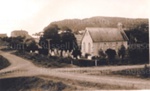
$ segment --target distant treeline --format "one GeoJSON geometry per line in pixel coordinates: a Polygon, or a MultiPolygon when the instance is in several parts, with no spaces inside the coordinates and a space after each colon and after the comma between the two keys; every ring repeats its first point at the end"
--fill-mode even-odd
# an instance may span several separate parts
{"type": "Polygon", "coordinates": [[[59,21],[57,21],[53,22],[48,25],[49,27],[51,24],[55,24],[59,26],[60,27],[66,26],[72,30],[74,32],[76,32],[80,30],[84,30],[87,27],[109,27],[116,28],[119,21],[120,22],[123,24],[124,28],[128,28],[129,29],[134,28],[142,24],[148,24],[148,19],[137,18],[137,19],[132,18],[128,18],[112,17],[103,17],[99,16],[97,17],[88,18],[82,19],[67,19],[59,21]]]}

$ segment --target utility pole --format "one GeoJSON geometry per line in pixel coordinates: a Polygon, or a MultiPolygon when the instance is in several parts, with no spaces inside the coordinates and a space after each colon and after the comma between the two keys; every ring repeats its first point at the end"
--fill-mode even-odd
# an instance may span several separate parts
{"type": "Polygon", "coordinates": [[[50,54],[50,40],[52,39],[47,39],[48,43],[48,54],[50,54]]]}

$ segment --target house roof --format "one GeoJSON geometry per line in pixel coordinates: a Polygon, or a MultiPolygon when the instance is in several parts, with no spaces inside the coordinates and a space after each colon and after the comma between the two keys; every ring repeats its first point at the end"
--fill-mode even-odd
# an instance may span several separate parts
{"type": "Polygon", "coordinates": [[[29,35],[27,31],[23,30],[15,30],[11,32],[11,36],[14,37],[21,36],[25,36],[26,39],[29,39],[33,37],[29,35]]]}
{"type": "Polygon", "coordinates": [[[87,30],[85,31],[88,31],[94,43],[95,42],[105,42],[120,41],[127,41],[128,39],[126,35],[123,30],[119,30],[118,28],[93,28],[89,27],[85,29],[87,30]]]}
{"type": "Polygon", "coordinates": [[[7,37],[7,34],[0,34],[0,38],[7,37]]]}
{"type": "Polygon", "coordinates": [[[13,33],[17,33],[21,32],[28,33],[27,31],[23,30],[15,30],[11,32],[13,33]]]}

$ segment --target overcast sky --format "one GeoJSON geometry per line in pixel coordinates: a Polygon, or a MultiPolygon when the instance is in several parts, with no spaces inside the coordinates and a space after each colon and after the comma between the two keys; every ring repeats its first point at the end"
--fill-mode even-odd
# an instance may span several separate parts
{"type": "Polygon", "coordinates": [[[95,16],[114,16],[119,17],[138,18],[148,18],[149,15],[150,17],[150,12],[148,12],[149,10],[150,0],[0,0],[0,33],[6,33],[10,36],[10,32],[14,30],[18,30],[23,29],[21,30],[26,30],[31,34],[44,30],[42,29],[49,24],[51,22],[66,19],[80,18],[79,19],[87,18],[95,16]]]}

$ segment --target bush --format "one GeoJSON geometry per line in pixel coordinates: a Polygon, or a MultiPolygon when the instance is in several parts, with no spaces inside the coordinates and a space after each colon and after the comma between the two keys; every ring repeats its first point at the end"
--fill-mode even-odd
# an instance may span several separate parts
{"type": "Polygon", "coordinates": [[[49,80],[44,80],[40,78],[32,77],[21,77],[17,78],[12,78],[4,79],[0,79],[0,91],[63,91],[67,86],[67,85],[61,82],[56,82],[49,80]]]}
{"type": "Polygon", "coordinates": [[[10,65],[9,61],[2,56],[0,54],[0,70],[9,66],[10,65]]]}
{"type": "Polygon", "coordinates": [[[87,57],[90,56],[90,54],[86,53],[85,56],[85,58],[89,58],[87,57]]]}
{"type": "Polygon", "coordinates": [[[70,66],[71,62],[68,62],[71,60],[68,59],[67,61],[66,58],[62,58],[54,56],[48,56],[50,57],[43,55],[34,53],[22,52],[21,53],[17,51],[17,52],[12,53],[18,56],[20,56],[24,58],[28,59],[34,63],[35,65],[44,67],[48,68],[46,67],[55,67],[53,68],[58,67],[65,67],[70,66]]]}
{"type": "Polygon", "coordinates": [[[128,51],[128,55],[131,60],[130,61],[131,64],[142,64],[149,63],[149,50],[145,48],[141,49],[143,48],[136,48],[137,45],[135,45],[134,48],[129,48],[128,51]]]}
{"type": "Polygon", "coordinates": [[[146,65],[145,65],[142,72],[141,76],[145,78],[150,78],[150,67],[149,67],[146,65]]]}
{"type": "Polygon", "coordinates": [[[99,58],[98,65],[108,65],[108,62],[106,58],[99,58]]]}

